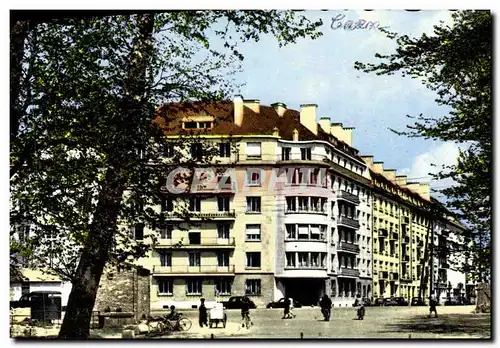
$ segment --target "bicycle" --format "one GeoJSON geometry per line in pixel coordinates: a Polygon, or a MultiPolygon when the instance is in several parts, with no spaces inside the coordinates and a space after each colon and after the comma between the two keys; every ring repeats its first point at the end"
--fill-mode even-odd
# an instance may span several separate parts
{"type": "Polygon", "coordinates": [[[165,316],[154,318],[150,318],[147,322],[147,324],[150,329],[150,334],[161,335],[165,334],[169,332],[178,331],[187,331],[192,327],[192,322],[187,318],[183,316],[179,313],[177,317],[173,319],[169,318],[165,316]],[[153,326],[151,325],[153,322],[156,323],[156,330],[153,330],[153,326]]]}

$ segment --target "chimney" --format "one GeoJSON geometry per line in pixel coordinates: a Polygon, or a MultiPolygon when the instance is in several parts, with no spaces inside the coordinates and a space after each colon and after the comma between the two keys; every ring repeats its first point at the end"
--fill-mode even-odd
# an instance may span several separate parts
{"type": "Polygon", "coordinates": [[[279,129],[276,127],[274,127],[273,130],[273,136],[275,137],[279,137],[279,129]]]}
{"type": "Polygon", "coordinates": [[[407,176],[405,175],[397,175],[395,180],[397,185],[404,186],[407,184],[407,176]]]}
{"type": "Polygon", "coordinates": [[[256,99],[247,99],[249,100],[244,100],[244,106],[248,107],[249,108],[254,112],[257,114],[260,114],[260,100],[256,99]]]}
{"type": "Polygon", "coordinates": [[[342,129],[344,130],[344,132],[345,140],[344,140],[348,145],[352,147],[352,134],[355,127],[346,127],[342,129]]]}
{"type": "Polygon", "coordinates": [[[242,125],[243,117],[243,112],[244,106],[243,97],[240,95],[235,96],[235,97],[233,101],[234,107],[234,121],[235,125],[240,126],[242,125]]]}
{"type": "Polygon", "coordinates": [[[378,173],[381,174],[383,174],[384,169],[383,168],[383,162],[373,162],[373,170],[378,173]]]}
{"type": "Polygon", "coordinates": [[[383,171],[383,175],[389,180],[393,182],[395,182],[396,176],[396,170],[390,169],[384,169],[383,171]]]}
{"type": "Polygon", "coordinates": [[[371,168],[373,165],[373,160],[374,156],[368,155],[366,156],[362,156],[360,157],[364,160],[367,165],[367,166],[371,168]]]}
{"type": "Polygon", "coordinates": [[[328,134],[332,134],[330,132],[330,118],[326,116],[325,117],[321,117],[319,123],[320,127],[328,134]]]}
{"type": "Polygon", "coordinates": [[[286,108],[286,104],[279,102],[275,103],[270,105],[275,109],[275,110],[277,114],[281,117],[283,117],[284,114],[287,109],[286,108]]]}
{"type": "Polygon", "coordinates": [[[300,107],[301,107],[300,114],[300,123],[307,128],[314,134],[317,135],[318,131],[317,130],[318,125],[316,119],[316,114],[317,104],[301,104],[300,107]]]}
{"type": "Polygon", "coordinates": [[[293,131],[293,141],[299,141],[299,136],[298,131],[299,130],[295,129],[293,131]]]}
{"type": "Polygon", "coordinates": [[[330,129],[331,134],[333,135],[339,140],[346,142],[344,134],[344,129],[343,131],[342,123],[332,123],[330,129]]]}

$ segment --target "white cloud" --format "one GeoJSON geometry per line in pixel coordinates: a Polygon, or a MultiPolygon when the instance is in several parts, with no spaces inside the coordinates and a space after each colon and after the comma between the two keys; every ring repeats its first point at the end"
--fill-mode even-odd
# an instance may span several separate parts
{"type": "Polygon", "coordinates": [[[443,166],[456,165],[459,153],[459,149],[463,147],[451,142],[446,142],[433,147],[426,152],[420,154],[414,157],[412,161],[411,168],[405,168],[399,171],[402,175],[408,175],[408,181],[413,181],[423,183],[429,183],[431,188],[440,189],[451,186],[455,183],[452,179],[433,180],[429,173],[436,174],[442,170],[443,166]]]}

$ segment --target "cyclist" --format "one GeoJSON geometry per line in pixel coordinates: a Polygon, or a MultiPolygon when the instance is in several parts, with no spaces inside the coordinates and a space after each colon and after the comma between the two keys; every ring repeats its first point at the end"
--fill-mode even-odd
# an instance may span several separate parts
{"type": "Polygon", "coordinates": [[[246,326],[245,325],[245,321],[251,322],[250,323],[250,325],[254,325],[253,324],[251,321],[249,313],[250,309],[250,301],[248,297],[246,296],[244,296],[242,300],[241,312],[242,320],[243,320],[242,327],[246,326]]]}
{"type": "Polygon", "coordinates": [[[170,313],[166,315],[166,319],[169,320],[174,320],[172,321],[178,320],[180,315],[176,310],[174,305],[171,305],[170,308],[170,313]]]}

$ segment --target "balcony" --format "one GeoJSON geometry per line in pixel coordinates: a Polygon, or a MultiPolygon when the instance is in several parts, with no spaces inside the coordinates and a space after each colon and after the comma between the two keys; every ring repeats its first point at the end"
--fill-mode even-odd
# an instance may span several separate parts
{"type": "Polygon", "coordinates": [[[404,257],[403,255],[401,262],[404,263],[410,262],[410,257],[409,255],[405,255],[404,257]]]}
{"type": "Polygon", "coordinates": [[[410,242],[410,238],[408,237],[404,237],[401,242],[403,244],[409,244],[410,242]]]}
{"type": "Polygon", "coordinates": [[[382,272],[380,272],[379,277],[379,279],[387,279],[389,278],[389,274],[388,273],[390,272],[384,271],[382,272]]]}
{"type": "Polygon", "coordinates": [[[337,251],[344,251],[354,253],[359,253],[360,251],[359,245],[358,244],[350,243],[344,241],[340,241],[338,247],[337,251]]]}
{"type": "Polygon", "coordinates": [[[339,225],[343,225],[350,228],[357,229],[360,227],[359,221],[355,219],[345,216],[339,215],[338,217],[337,224],[339,225]]]}
{"type": "Polygon", "coordinates": [[[314,209],[310,207],[304,207],[306,208],[301,208],[293,210],[288,208],[286,209],[285,213],[288,214],[317,214],[326,215],[329,213],[325,210],[318,209],[314,209]]]}
{"type": "Polygon", "coordinates": [[[407,274],[403,274],[401,277],[400,282],[404,283],[408,283],[413,281],[412,280],[411,276],[407,274]]]}
{"type": "Polygon", "coordinates": [[[396,240],[400,239],[398,237],[398,233],[394,232],[391,232],[390,234],[390,238],[388,239],[392,240],[396,240]]]}
{"type": "Polygon", "coordinates": [[[175,248],[198,249],[223,248],[235,248],[235,237],[225,239],[223,238],[201,238],[200,243],[194,243],[189,241],[189,238],[183,239],[159,239],[154,247],[159,248],[165,247],[166,248],[175,248]]]}
{"type": "Polygon", "coordinates": [[[166,219],[175,220],[185,220],[189,219],[196,220],[219,220],[234,219],[236,214],[234,210],[230,210],[228,211],[222,211],[200,212],[165,212],[166,219]]]}
{"type": "Polygon", "coordinates": [[[153,275],[204,275],[208,274],[219,275],[234,275],[235,271],[235,265],[221,266],[213,265],[209,265],[191,266],[185,265],[183,266],[153,266],[153,275]]]}
{"type": "Polygon", "coordinates": [[[360,200],[359,197],[346,191],[340,190],[338,191],[337,192],[337,199],[341,199],[353,204],[358,205],[360,204],[360,200]]]}
{"type": "Polygon", "coordinates": [[[360,273],[358,269],[349,268],[345,267],[340,267],[339,275],[341,276],[354,277],[359,277],[360,273]]]}
{"type": "Polygon", "coordinates": [[[390,280],[393,281],[398,281],[399,279],[399,274],[395,272],[391,273],[390,274],[390,280]]]}

